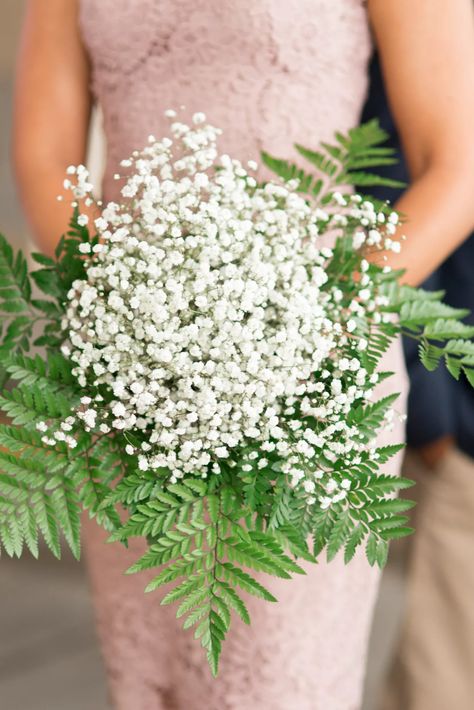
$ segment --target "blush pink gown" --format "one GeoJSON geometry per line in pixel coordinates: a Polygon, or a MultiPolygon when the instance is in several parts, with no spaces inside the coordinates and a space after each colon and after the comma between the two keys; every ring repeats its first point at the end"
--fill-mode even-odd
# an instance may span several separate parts
{"type": "MultiPolygon", "coordinates": [[[[116,196],[112,177],[120,160],[145,143],[148,134],[165,135],[168,125],[162,111],[184,104],[189,112],[204,111],[212,122],[224,129],[221,149],[241,159],[257,158],[262,148],[279,156],[296,157],[292,145],[296,141],[310,147],[357,124],[366,89],[370,36],[363,0],[81,0],[80,23],[92,65],[93,91],[103,110],[108,151],[104,190],[106,199],[116,196]]],[[[307,576],[288,581],[270,580],[269,586],[280,601],[274,605],[250,598],[252,624],[249,629],[236,619],[224,649],[219,679],[211,679],[202,649],[174,618],[174,608],[159,606],[159,594],[143,595],[147,575],[124,576],[123,572],[142,552],[141,546],[105,545],[105,535],[91,522],[85,529],[87,559],[92,583],[97,621],[113,705],[118,710],[359,710],[368,636],[380,573],[369,567],[361,553],[347,568],[341,560],[307,567],[307,576]]],[[[386,368],[399,374],[383,384],[385,391],[407,391],[400,346],[397,342],[387,357],[386,368]]],[[[383,441],[402,441],[403,431],[401,425],[383,441]]],[[[399,471],[399,460],[392,463],[391,471],[399,471]]],[[[403,394],[398,409],[405,409],[403,394]]]]}

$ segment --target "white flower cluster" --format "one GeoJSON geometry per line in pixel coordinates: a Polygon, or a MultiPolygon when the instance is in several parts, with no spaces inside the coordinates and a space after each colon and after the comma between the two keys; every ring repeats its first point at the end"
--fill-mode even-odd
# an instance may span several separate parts
{"type": "Polygon", "coordinates": [[[75,424],[75,416],[70,416],[63,422],[61,422],[60,428],[52,432],[46,421],[39,421],[36,425],[37,431],[44,435],[41,437],[42,443],[48,446],[55,446],[60,442],[64,442],[70,449],[74,449],[77,445],[77,442],[74,436],[70,433],[73,429],[73,425],[75,424]]]}
{"type": "MultiPolygon", "coordinates": [[[[339,290],[324,288],[327,280],[326,265],[333,251],[318,243],[318,235],[352,219],[361,226],[354,239],[378,245],[377,215],[371,204],[336,196],[336,201],[347,206],[348,216],[330,215],[306,202],[294,186],[270,182],[261,187],[253,175],[255,163],[245,169],[240,162],[217,152],[216,142],[219,131],[205,122],[204,114],[195,114],[192,127],[177,120],[173,112],[167,112],[171,119],[171,137],[158,141],[151,136],[147,148],[121,163],[128,177],[123,178],[123,204],[109,203],[95,223],[100,240],[92,249],[87,243],[80,246],[87,260],[87,278],[72,284],[64,327],[70,335],[65,350],[75,364],[74,373],[85,390],[106,385],[112,397],[105,402],[101,395],[83,398],[78,416],[87,430],[101,432],[120,431],[129,437],[128,454],[137,454],[140,470],[168,469],[172,482],[188,474],[203,476],[220,472],[223,460],[232,465],[233,453],[241,447],[255,447],[244,466],[264,468],[270,463],[262,456],[277,457],[295,485],[301,483],[313,501],[316,483],[325,473],[313,462],[357,455],[368,446],[357,441],[358,431],[344,421],[355,399],[369,399],[376,377],[369,378],[356,355],[367,345],[357,333],[359,319],[378,307],[368,277],[362,273],[359,297],[343,309],[339,290]],[[343,358],[341,348],[354,341],[354,356],[343,358]],[[316,430],[309,422],[325,422],[316,430]]],[[[351,481],[325,477],[323,508],[346,496],[351,481]]],[[[79,180],[65,184],[77,198],[89,200],[90,184],[82,167],[68,172],[79,180]]]]}

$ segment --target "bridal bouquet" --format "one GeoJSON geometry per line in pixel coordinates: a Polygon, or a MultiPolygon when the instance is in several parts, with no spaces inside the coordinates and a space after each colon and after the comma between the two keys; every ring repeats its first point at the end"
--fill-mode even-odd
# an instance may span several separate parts
{"type": "Polygon", "coordinates": [[[298,146],[299,153],[317,168],[316,176],[266,154],[262,161],[279,176],[273,181],[258,183],[255,163],[244,164],[217,151],[218,130],[197,113],[188,126],[170,112],[170,138],[154,140],[123,163],[121,203],[95,204],[86,168],[70,166],[64,187],[72,192],[74,214],[70,231],[60,240],[54,258],[33,254],[40,268],[29,274],[25,258],[2,239],[0,246],[1,308],[4,324],[0,361],[5,373],[0,405],[12,423],[0,426],[0,540],[7,555],[20,555],[24,545],[37,556],[39,532],[57,557],[62,534],[75,555],[79,555],[80,511],[84,508],[122,544],[135,536],[146,539],[148,552],[127,571],[157,570],[148,592],[168,584],[162,603],[178,602],[177,614],[205,648],[214,675],[233,611],[249,624],[245,593],[276,602],[262,582],[262,573],[287,578],[302,572],[298,559],[314,562],[323,549],[330,561],[341,551],[348,563],[362,544],[370,563],[384,565],[389,540],[411,533],[405,513],[412,503],[392,495],[412,482],[383,473],[383,466],[402,446],[377,447],[377,436],[394,421],[396,394],[377,400],[373,388],[391,373],[381,371],[380,362],[391,341],[403,331],[420,341],[420,360],[432,370],[442,358],[455,378],[464,373],[474,385],[474,330],[459,320],[467,313],[442,304],[440,294],[398,285],[399,274],[383,264],[383,251],[398,250],[398,216],[390,207],[352,193],[344,186],[378,181],[362,170],[391,158],[376,124],[366,125],[313,152],[298,146]],[[27,354],[32,343],[46,348],[46,356],[27,354]],[[46,297],[32,296],[31,279],[46,297]],[[370,257],[379,249],[381,266],[370,257]]]}

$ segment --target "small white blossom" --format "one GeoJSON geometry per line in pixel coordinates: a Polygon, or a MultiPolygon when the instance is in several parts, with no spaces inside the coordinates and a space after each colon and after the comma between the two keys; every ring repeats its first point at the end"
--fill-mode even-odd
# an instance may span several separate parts
{"type": "MultiPolygon", "coordinates": [[[[150,135],[146,148],[121,162],[124,172],[120,201],[107,203],[94,223],[100,242],[80,245],[80,253],[88,255],[85,278],[71,284],[63,326],[70,335],[62,350],[72,361],[79,386],[105,387],[110,397],[84,396],[74,417],[47,442],[77,445],[71,433],[81,426],[95,434],[139,432],[140,445],[126,444],[125,453],[137,456],[139,471],[167,468],[172,482],[193,474],[206,479],[240,463],[241,470],[263,476],[265,469],[282,470],[292,486],[302,486],[309,506],[318,503],[323,510],[344,499],[350,487],[350,477],[339,482],[325,469],[342,457],[347,470],[368,447],[359,441],[357,427],[347,424],[353,403],[369,401],[373,384],[357,353],[368,348],[368,341],[354,333],[368,333],[367,322],[386,322],[380,315],[381,302],[366,259],[360,259],[360,278],[347,302],[344,285],[330,286],[327,267],[335,252],[320,238],[339,230],[352,236],[354,249],[385,246],[398,222],[396,216],[386,217],[361,196],[336,193],[324,210],[299,195],[297,182],[258,184],[239,161],[217,152],[219,130],[208,124],[203,113],[194,114],[190,126],[180,120],[174,110],[167,110],[172,135],[159,141],[150,135]],[[238,463],[236,451],[248,451],[238,463]]],[[[92,187],[84,165],[68,170],[65,185],[77,203],[90,203],[92,187]]],[[[248,169],[257,171],[257,163],[248,161],[248,169]]],[[[86,215],[79,216],[80,224],[89,224],[86,215]]],[[[39,423],[40,431],[47,434],[47,424],[39,423]]],[[[387,416],[385,425],[393,424],[393,415],[387,416]]]]}

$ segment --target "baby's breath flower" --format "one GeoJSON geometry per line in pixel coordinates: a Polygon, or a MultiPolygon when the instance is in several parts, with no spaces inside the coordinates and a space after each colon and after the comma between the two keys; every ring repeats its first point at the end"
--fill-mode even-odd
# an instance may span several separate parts
{"type": "MultiPolygon", "coordinates": [[[[207,123],[204,113],[195,113],[190,126],[179,120],[174,110],[167,110],[172,137],[157,140],[151,135],[145,148],[120,163],[124,170],[121,203],[108,203],[94,222],[100,241],[93,248],[86,242],[78,248],[85,255],[86,277],[71,284],[64,326],[69,332],[69,342],[63,346],[74,363],[74,373],[80,386],[110,395],[82,396],[80,409],[49,441],[77,445],[72,433],[78,426],[99,434],[136,432],[141,443],[125,445],[126,454],[137,455],[139,471],[168,469],[172,483],[186,476],[219,475],[236,464],[236,453],[245,447],[240,469],[263,476],[263,469],[276,467],[307,494],[307,504],[327,508],[345,498],[351,480],[337,481],[325,468],[341,456],[349,467],[368,446],[360,442],[358,430],[346,422],[354,401],[368,399],[373,384],[358,354],[367,349],[368,340],[351,335],[378,305],[366,260],[361,261],[361,278],[348,306],[343,290],[329,284],[327,265],[335,250],[319,242],[324,233],[352,228],[353,248],[386,245],[398,220],[391,214],[386,226],[370,201],[338,193],[324,210],[307,202],[297,191],[298,182],[257,184],[240,162],[217,152],[218,129],[207,123]]],[[[64,184],[76,201],[89,201],[92,188],[85,166],[70,167],[64,184]]],[[[79,215],[78,224],[88,225],[87,215],[79,215]]],[[[40,423],[37,428],[46,435],[48,423],[40,423]]],[[[254,172],[259,166],[250,160],[246,166],[254,172]]],[[[392,425],[393,416],[387,415],[386,426],[392,425]]]]}

